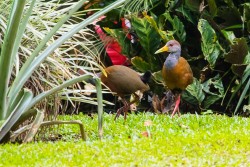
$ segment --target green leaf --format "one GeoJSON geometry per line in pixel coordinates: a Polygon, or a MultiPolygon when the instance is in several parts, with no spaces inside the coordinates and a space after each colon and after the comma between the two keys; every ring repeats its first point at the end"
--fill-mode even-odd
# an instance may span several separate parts
{"type": "Polygon", "coordinates": [[[134,29],[135,29],[136,33],[139,37],[140,42],[143,48],[144,48],[148,55],[153,56],[154,56],[154,53],[157,49],[160,43],[161,39],[159,35],[155,29],[153,27],[148,21],[147,18],[143,18],[133,17],[132,18],[131,22],[134,29]]]}
{"type": "Polygon", "coordinates": [[[175,10],[181,13],[185,18],[186,19],[190,22],[194,24],[197,22],[197,16],[196,18],[193,14],[186,6],[182,5],[178,8],[176,9],[175,10]]]}
{"type": "Polygon", "coordinates": [[[247,65],[243,63],[245,62],[244,61],[248,62],[247,58],[250,57],[247,55],[249,55],[247,42],[245,38],[236,38],[233,40],[233,44],[230,46],[230,50],[229,52],[225,54],[225,61],[231,63],[232,65],[232,70],[236,75],[241,77],[242,76],[245,69],[247,65]]]}
{"type": "Polygon", "coordinates": [[[183,24],[179,19],[177,16],[175,16],[172,18],[170,14],[171,13],[165,13],[161,15],[161,18],[164,17],[166,21],[167,19],[171,24],[171,26],[172,24],[174,35],[175,33],[178,38],[180,42],[184,42],[186,38],[186,34],[185,29],[183,24]]]}
{"type": "Polygon", "coordinates": [[[201,104],[205,98],[205,95],[203,91],[203,85],[201,84],[200,83],[195,77],[194,80],[192,84],[187,87],[185,92],[182,95],[182,96],[184,99],[185,100],[192,104],[197,104],[197,102],[200,106],[201,104]]]}
{"type": "Polygon", "coordinates": [[[230,63],[233,64],[242,64],[245,58],[248,53],[248,47],[247,42],[245,38],[236,38],[233,40],[233,44],[230,47],[230,51],[227,53],[226,53],[224,57],[225,57],[225,61],[230,63]]]}
{"type": "Polygon", "coordinates": [[[154,53],[158,48],[160,44],[161,40],[161,38],[157,31],[154,28],[150,23],[147,18],[139,18],[134,16],[131,20],[132,26],[134,29],[139,38],[139,41],[141,45],[145,51],[145,54],[140,56],[142,57],[144,61],[149,62],[150,68],[147,69],[153,71],[159,70],[159,65],[158,67],[159,62],[154,53]]]}
{"type": "Polygon", "coordinates": [[[224,94],[224,89],[222,81],[219,77],[219,75],[218,75],[213,78],[211,78],[202,84],[203,85],[203,89],[206,93],[214,95],[223,96],[224,94]],[[210,89],[212,85],[216,90],[217,88],[217,91],[215,92],[211,92],[210,89]]]}
{"type": "Polygon", "coordinates": [[[93,77],[89,74],[85,74],[78,77],[74,78],[73,78],[69,80],[68,80],[61,84],[55,87],[53,87],[53,88],[42,93],[41,93],[32,99],[32,100],[25,109],[25,112],[29,110],[36,104],[42,100],[50,95],[51,95],[62,89],[74,84],[75,83],[88,80],[90,78],[91,78],[93,77]]]}
{"type": "Polygon", "coordinates": [[[202,47],[203,54],[205,58],[208,62],[211,68],[214,68],[217,60],[220,55],[221,55],[222,49],[217,39],[217,38],[216,34],[214,30],[209,24],[207,20],[201,19],[200,18],[198,25],[198,30],[200,31],[202,40],[201,49],[202,47]]]}
{"type": "Polygon", "coordinates": [[[14,57],[18,54],[13,52],[18,50],[15,48],[19,46],[20,45],[15,42],[20,42],[16,40],[18,37],[18,30],[25,4],[25,1],[14,0],[12,6],[12,8],[9,19],[6,32],[4,38],[3,44],[1,48],[0,61],[0,79],[1,77],[0,90],[1,94],[0,99],[0,120],[5,119],[8,105],[7,100],[7,91],[10,80],[14,57]]]}
{"type": "Polygon", "coordinates": [[[236,37],[233,31],[229,31],[223,30],[221,31],[225,38],[232,44],[234,39],[236,38],[236,37]]]}
{"type": "Polygon", "coordinates": [[[143,11],[144,18],[147,19],[147,20],[150,24],[155,30],[156,31],[157,31],[159,35],[160,35],[162,40],[166,43],[170,40],[173,39],[173,35],[172,37],[173,34],[168,32],[167,34],[167,32],[162,30],[159,28],[158,27],[156,22],[153,17],[152,17],[148,15],[144,12],[143,11]]]}
{"type": "Polygon", "coordinates": [[[141,57],[135,56],[137,57],[133,57],[131,60],[131,62],[139,71],[144,72],[146,72],[149,68],[150,70],[150,64],[142,59],[141,57]]]}
{"type": "Polygon", "coordinates": [[[33,97],[33,93],[29,90],[28,89],[24,89],[24,93],[19,103],[8,118],[5,122],[0,129],[0,143],[5,136],[10,130],[16,122],[21,116],[25,111],[25,110],[30,103],[33,97]]]}
{"type": "Polygon", "coordinates": [[[152,74],[155,80],[158,82],[162,83],[163,82],[162,71],[161,70],[156,72],[155,72],[152,74]]]}
{"type": "Polygon", "coordinates": [[[191,11],[195,12],[199,12],[200,4],[200,0],[185,0],[185,6],[191,10],[191,11]]]}
{"type": "Polygon", "coordinates": [[[213,18],[214,17],[218,14],[217,13],[218,10],[215,0],[211,0],[207,1],[208,3],[209,8],[209,12],[213,18]]]}
{"type": "Polygon", "coordinates": [[[204,101],[204,108],[208,108],[209,106],[213,104],[220,99],[223,98],[224,94],[224,87],[222,81],[219,77],[219,75],[218,75],[213,78],[211,78],[202,84],[203,86],[203,91],[207,93],[207,95],[204,101]]]}
{"type": "Polygon", "coordinates": [[[226,27],[237,25],[242,25],[241,15],[237,8],[235,7],[221,7],[220,9],[219,7],[218,13],[218,17],[222,19],[224,22],[221,23],[221,26],[226,27]]]}
{"type": "Polygon", "coordinates": [[[204,109],[208,109],[209,107],[210,106],[220,99],[222,98],[216,95],[207,95],[204,101],[203,106],[204,109]]]}

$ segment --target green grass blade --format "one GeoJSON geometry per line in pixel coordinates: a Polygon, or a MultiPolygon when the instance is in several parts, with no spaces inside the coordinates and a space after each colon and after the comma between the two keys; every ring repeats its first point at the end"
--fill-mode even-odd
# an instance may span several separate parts
{"type": "Polygon", "coordinates": [[[7,27],[7,32],[6,32],[1,50],[0,63],[0,79],[1,77],[0,90],[1,94],[0,99],[0,120],[4,119],[7,113],[7,91],[10,77],[12,69],[13,64],[11,62],[13,58],[11,58],[17,55],[13,52],[15,51],[14,47],[17,47],[18,44],[15,43],[18,30],[24,8],[25,2],[24,0],[20,1],[18,0],[14,0],[13,3],[11,12],[9,20],[7,27]]]}

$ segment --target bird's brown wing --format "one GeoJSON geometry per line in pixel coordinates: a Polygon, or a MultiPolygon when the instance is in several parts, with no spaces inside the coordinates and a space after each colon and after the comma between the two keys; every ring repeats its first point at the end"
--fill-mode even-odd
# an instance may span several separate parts
{"type": "Polygon", "coordinates": [[[193,82],[193,74],[191,69],[187,61],[182,57],[180,57],[178,62],[176,66],[170,70],[163,66],[162,72],[163,78],[167,87],[172,90],[175,89],[179,89],[183,90],[186,89],[187,86],[193,82]]]}
{"type": "Polygon", "coordinates": [[[101,75],[101,79],[104,84],[113,92],[117,93],[119,96],[123,96],[129,94],[131,94],[137,91],[138,90],[145,91],[149,89],[148,85],[143,83],[141,80],[140,76],[133,70],[125,66],[121,66],[117,65],[115,66],[111,66],[105,69],[107,73],[107,76],[101,75]]]}

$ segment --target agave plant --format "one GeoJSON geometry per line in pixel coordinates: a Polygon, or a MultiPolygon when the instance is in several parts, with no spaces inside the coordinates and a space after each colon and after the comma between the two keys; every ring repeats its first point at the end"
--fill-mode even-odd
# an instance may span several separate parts
{"type": "MultiPolygon", "coordinates": [[[[0,69],[0,76],[1,80],[0,89],[1,94],[0,101],[0,119],[3,124],[0,130],[0,141],[2,141],[13,126],[24,116],[38,114],[34,122],[39,127],[43,119],[43,114],[38,110],[34,110],[33,107],[47,97],[59,91],[64,90],[59,94],[66,96],[76,90],[72,89],[65,89],[74,83],[86,80],[93,76],[87,72],[82,76],[76,76],[76,71],[80,68],[86,71],[101,67],[94,60],[94,55],[99,55],[94,52],[93,46],[93,42],[88,39],[92,36],[90,31],[85,27],[104,14],[123,3],[125,1],[118,1],[113,3],[84,20],[77,22],[82,19],[77,15],[71,17],[82,5],[87,0],[82,0],[78,2],[69,1],[58,6],[57,7],[55,1],[46,2],[42,1],[36,2],[35,0],[27,1],[22,1],[15,0],[6,2],[0,7],[4,14],[1,15],[1,46],[0,69]],[[85,61],[84,67],[78,65],[78,61],[85,61]],[[78,46],[85,50],[80,53],[78,46]],[[7,9],[12,9],[9,13],[7,9]],[[42,85],[46,85],[46,90],[42,85]],[[8,4],[12,4],[10,8],[8,4]]],[[[99,129],[99,134],[101,134],[102,110],[102,97],[99,90],[98,95],[99,129]]],[[[93,103],[92,99],[81,96],[84,102],[93,103]]],[[[100,91],[100,84],[98,78],[96,84],[100,91]]]]}

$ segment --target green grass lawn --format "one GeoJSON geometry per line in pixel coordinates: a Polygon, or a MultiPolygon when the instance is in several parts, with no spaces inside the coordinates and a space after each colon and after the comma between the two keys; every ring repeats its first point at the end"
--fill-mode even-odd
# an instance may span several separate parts
{"type": "Polygon", "coordinates": [[[78,126],[74,125],[64,125],[57,128],[52,133],[59,133],[63,135],[60,141],[52,142],[42,142],[18,145],[8,144],[0,146],[0,158],[1,156],[0,166],[158,166],[250,166],[250,118],[220,116],[216,115],[191,115],[187,114],[172,119],[168,116],[164,115],[156,115],[149,113],[136,115],[130,113],[125,124],[122,116],[114,123],[114,115],[104,114],[104,138],[102,141],[98,140],[97,125],[97,115],[93,119],[85,115],[60,117],[60,119],[66,120],[77,119],[83,121],[89,139],[85,142],[80,140],[78,126]],[[151,126],[144,126],[144,122],[149,120],[153,122],[151,126]],[[145,133],[149,131],[150,137],[146,137],[145,133]]]}

